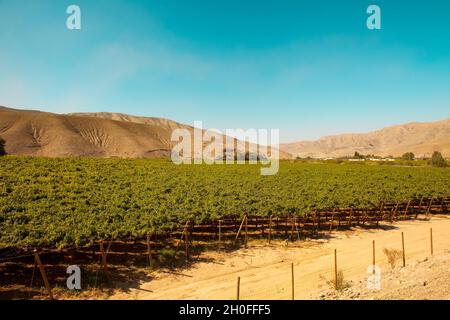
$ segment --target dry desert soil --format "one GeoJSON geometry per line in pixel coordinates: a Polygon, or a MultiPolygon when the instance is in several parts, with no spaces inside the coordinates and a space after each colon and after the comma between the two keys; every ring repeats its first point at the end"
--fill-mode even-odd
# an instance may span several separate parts
{"type": "Polygon", "coordinates": [[[269,245],[261,241],[249,242],[249,248],[231,252],[203,252],[198,262],[188,269],[182,269],[175,272],[152,271],[152,281],[141,283],[139,288],[114,293],[108,299],[214,299],[227,300],[236,299],[236,291],[237,277],[241,278],[240,299],[291,299],[291,264],[294,263],[294,279],[295,299],[450,299],[450,217],[436,216],[430,219],[421,219],[414,221],[404,221],[385,226],[381,229],[355,229],[351,231],[325,234],[320,237],[292,243],[279,242],[269,245]],[[376,265],[381,269],[381,290],[367,289],[368,268],[372,265],[372,245],[375,239],[375,247],[376,265]],[[402,249],[401,234],[404,232],[406,265],[403,269],[401,257],[395,269],[391,267],[383,250],[387,248],[402,249]],[[334,249],[337,250],[338,269],[342,271],[346,287],[338,292],[331,288],[330,282],[334,275],[334,249]],[[434,255],[431,257],[430,228],[433,228],[433,241],[434,255]]]}

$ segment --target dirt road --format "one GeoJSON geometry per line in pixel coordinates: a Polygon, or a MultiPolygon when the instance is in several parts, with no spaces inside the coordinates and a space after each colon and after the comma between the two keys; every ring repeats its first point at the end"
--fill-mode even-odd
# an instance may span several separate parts
{"type": "Polygon", "coordinates": [[[367,269],[372,263],[372,240],[376,241],[376,263],[382,270],[382,284],[390,279],[383,279],[383,274],[391,274],[391,269],[383,252],[384,248],[401,249],[401,232],[404,232],[405,240],[406,262],[409,268],[413,267],[417,262],[430,256],[430,228],[433,228],[434,248],[434,256],[449,254],[450,244],[450,218],[442,216],[426,220],[407,221],[384,225],[384,229],[356,229],[351,231],[326,234],[320,239],[300,241],[293,243],[277,242],[268,247],[267,243],[259,242],[250,243],[250,248],[228,253],[206,252],[200,256],[200,261],[191,268],[172,273],[156,272],[152,273],[154,280],[143,284],[137,289],[132,289],[130,293],[121,293],[111,296],[112,299],[235,299],[237,277],[241,277],[241,299],[291,299],[291,263],[294,263],[295,278],[295,299],[310,299],[320,297],[319,293],[329,289],[329,282],[334,276],[334,248],[338,251],[338,269],[342,270],[346,281],[363,284],[367,276],[367,269]]]}

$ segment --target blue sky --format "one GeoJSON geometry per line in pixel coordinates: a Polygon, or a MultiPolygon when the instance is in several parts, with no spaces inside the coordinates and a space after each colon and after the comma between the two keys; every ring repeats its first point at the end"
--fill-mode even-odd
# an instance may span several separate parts
{"type": "Polygon", "coordinates": [[[431,121],[450,117],[450,2],[442,0],[426,1],[336,1],[195,0],[124,1],[120,0],[0,0],[0,105],[44,110],[58,113],[96,111],[119,112],[147,116],[163,117],[190,124],[195,120],[202,120],[205,128],[280,128],[282,142],[317,138],[324,135],[348,132],[365,132],[388,125],[414,121],[431,121]],[[80,5],[82,14],[82,30],[72,31],[66,29],[66,7],[71,4],[80,5]],[[366,9],[371,3],[381,6],[382,30],[366,29],[366,9]]]}

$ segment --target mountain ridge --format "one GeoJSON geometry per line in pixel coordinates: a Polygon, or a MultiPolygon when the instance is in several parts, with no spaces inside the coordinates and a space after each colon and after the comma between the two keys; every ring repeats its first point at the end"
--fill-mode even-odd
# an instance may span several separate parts
{"type": "Polygon", "coordinates": [[[432,122],[420,122],[416,121],[403,124],[395,125],[386,127],[366,133],[347,133],[335,135],[328,135],[316,140],[307,140],[281,144],[280,149],[291,154],[295,157],[303,157],[324,158],[329,157],[334,158],[352,156],[356,152],[364,154],[372,154],[380,156],[400,156],[404,153],[408,152],[412,152],[421,157],[430,157],[433,151],[439,151],[447,157],[450,157],[450,118],[445,119],[432,122]]]}
{"type": "MultiPolygon", "coordinates": [[[[43,111],[14,109],[0,106],[0,135],[6,142],[5,149],[8,154],[30,156],[59,157],[78,157],[76,156],[136,158],[170,157],[172,148],[177,142],[170,141],[173,129],[186,129],[193,133],[194,127],[163,118],[135,116],[121,113],[110,113],[106,112],[88,113],[57,114],[43,111]]],[[[291,158],[290,154],[280,152],[280,158],[291,158]]],[[[244,154],[245,150],[238,145],[238,154],[244,154]]],[[[246,149],[250,143],[245,143],[246,149]]]]}

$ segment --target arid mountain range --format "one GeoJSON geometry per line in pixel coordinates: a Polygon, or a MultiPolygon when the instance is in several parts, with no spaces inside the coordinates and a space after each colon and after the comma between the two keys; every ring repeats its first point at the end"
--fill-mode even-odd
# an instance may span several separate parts
{"type": "Polygon", "coordinates": [[[302,141],[280,145],[280,149],[291,154],[295,157],[332,158],[353,156],[355,152],[366,155],[388,156],[390,155],[395,157],[400,156],[407,152],[412,152],[418,157],[430,157],[434,151],[440,151],[446,158],[450,157],[450,119],[433,122],[415,122],[387,127],[373,132],[358,134],[343,134],[331,136],[327,136],[315,141],[302,141]]]}
{"type": "MultiPolygon", "coordinates": [[[[29,110],[22,110],[0,107],[0,137],[6,141],[5,149],[8,154],[33,156],[56,157],[86,156],[93,157],[149,158],[156,157],[170,157],[172,148],[177,142],[171,142],[171,136],[174,129],[186,129],[193,135],[193,127],[162,118],[148,118],[116,113],[93,113],[59,114],[29,110]]],[[[244,157],[249,145],[239,146],[234,138],[237,150],[236,157],[244,157]]],[[[290,154],[280,152],[280,158],[290,158],[290,154]]],[[[222,136],[224,145],[226,136],[222,136]]],[[[258,156],[255,151],[254,158],[258,156]]],[[[232,153],[228,156],[233,157],[232,153]]]]}
{"type": "MultiPolygon", "coordinates": [[[[174,143],[170,140],[173,129],[181,128],[193,132],[193,127],[165,119],[142,117],[113,113],[90,113],[62,114],[0,107],[0,137],[6,141],[7,154],[54,157],[80,156],[133,158],[146,157],[169,157],[174,143]]],[[[450,119],[441,121],[425,123],[412,123],[389,127],[366,134],[346,134],[324,137],[316,141],[303,141],[280,145],[280,158],[302,157],[325,158],[351,156],[356,151],[363,154],[388,155],[399,156],[406,152],[414,152],[418,157],[429,156],[436,150],[442,152],[444,156],[450,157],[450,119]]]]}

